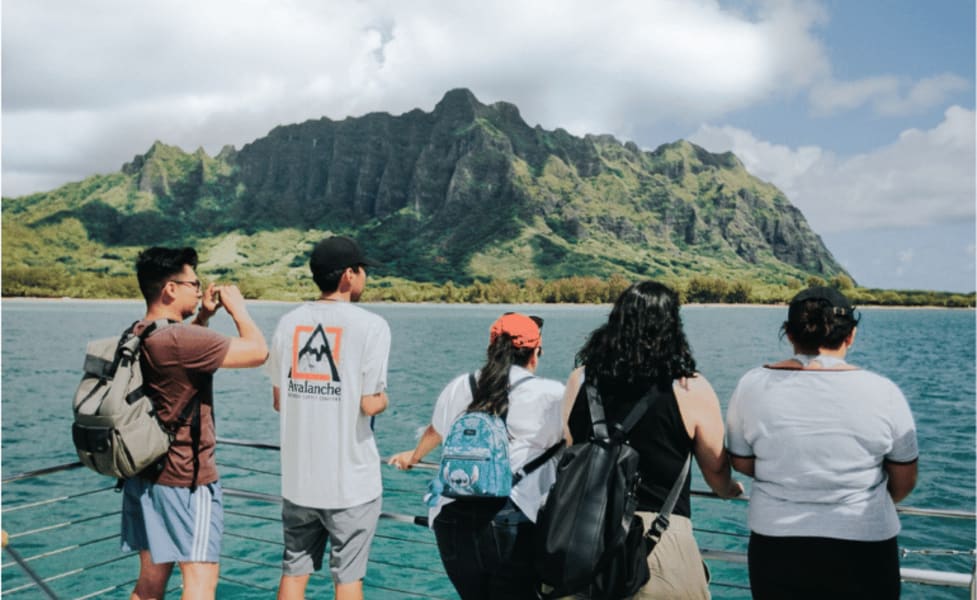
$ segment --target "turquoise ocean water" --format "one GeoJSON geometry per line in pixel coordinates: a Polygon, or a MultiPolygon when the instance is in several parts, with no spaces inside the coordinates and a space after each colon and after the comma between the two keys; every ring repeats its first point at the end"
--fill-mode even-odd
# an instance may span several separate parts
{"type": "MultiPolygon", "coordinates": [[[[850,361],[888,376],[902,388],[909,400],[919,428],[921,454],[919,486],[903,504],[928,508],[975,510],[975,322],[973,310],[866,310],[850,361]]],[[[2,477],[75,460],[70,440],[71,396],[78,381],[86,340],[119,332],[143,313],[141,302],[3,301],[2,310],[2,477]]],[[[606,317],[608,306],[416,305],[364,305],[389,320],[393,337],[389,379],[390,409],[376,420],[377,440],[382,456],[413,447],[418,429],[427,424],[437,393],[451,377],[480,366],[490,323],[505,310],[521,310],[545,317],[544,352],[539,375],[564,380],[587,333],[606,317]]],[[[137,570],[137,558],[118,558],[119,495],[107,490],[34,508],[20,508],[27,504],[109,487],[114,483],[83,469],[3,485],[2,527],[13,536],[11,543],[44,578],[72,572],[49,583],[61,596],[126,598],[137,570]]],[[[740,375],[755,365],[785,357],[791,350],[776,334],[786,312],[783,307],[688,307],[682,313],[699,368],[714,385],[724,407],[740,375]]],[[[228,498],[220,598],[273,598],[281,549],[277,506],[254,500],[228,498]]],[[[382,521],[366,581],[369,598],[456,597],[439,564],[431,533],[413,524],[382,521]]],[[[278,443],[278,426],[267,379],[260,370],[220,371],[216,379],[218,432],[221,437],[278,443]]],[[[903,566],[964,572],[974,569],[975,521],[904,516],[900,546],[908,550],[903,566]]],[[[714,549],[745,550],[745,503],[693,498],[693,515],[700,546],[714,549]]],[[[221,446],[218,453],[224,487],[277,494],[279,459],[274,451],[221,446]]],[[[384,511],[407,515],[424,514],[421,499],[430,471],[399,472],[384,466],[384,511]]],[[[714,598],[747,598],[745,566],[711,561],[714,598]]],[[[269,338],[279,317],[293,305],[257,302],[249,308],[269,338]]],[[[5,555],[1,581],[5,597],[38,598],[37,591],[12,592],[26,580],[5,555]]],[[[906,585],[905,598],[967,598],[967,590],[906,585]]],[[[315,577],[308,597],[332,597],[328,577],[315,577]]],[[[219,315],[212,326],[230,334],[234,327],[226,315],[219,315]]],[[[692,487],[706,489],[697,472],[692,487]]]]}

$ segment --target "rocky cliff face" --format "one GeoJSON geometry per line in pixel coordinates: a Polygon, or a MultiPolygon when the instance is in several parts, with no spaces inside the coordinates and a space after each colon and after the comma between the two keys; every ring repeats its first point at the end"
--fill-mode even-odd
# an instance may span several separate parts
{"type": "Polygon", "coordinates": [[[772,279],[809,274],[828,276],[844,272],[795,208],[778,189],[751,176],[733,154],[712,154],[683,140],[646,152],[608,136],[579,136],[527,126],[516,107],[505,102],[483,105],[467,89],[450,90],[430,113],[415,110],[396,117],[382,112],[336,121],[325,118],[279,127],[237,151],[227,146],[214,159],[199,150],[191,155],[160,143],[125,165],[116,176],[96,177],[52,192],[4,202],[4,214],[32,227],[78,217],[91,238],[107,245],[200,240],[231,231],[253,233],[269,229],[328,230],[358,236],[397,275],[412,279],[438,280],[493,276],[518,278],[620,273],[633,276],[683,275],[718,270],[772,279]]]}

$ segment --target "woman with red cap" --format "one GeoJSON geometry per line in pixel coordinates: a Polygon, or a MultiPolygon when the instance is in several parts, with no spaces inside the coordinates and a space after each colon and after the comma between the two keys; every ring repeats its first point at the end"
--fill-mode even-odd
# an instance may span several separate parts
{"type": "MultiPolygon", "coordinates": [[[[401,469],[409,469],[443,441],[456,418],[466,412],[483,412],[504,416],[509,436],[509,459],[512,472],[516,473],[560,443],[562,436],[561,405],[564,389],[560,382],[536,377],[535,372],[542,354],[541,318],[507,312],[491,325],[486,362],[476,375],[476,385],[470,385],[468,373],[458,376],[445,387],[438,398],[432,419],[415,449],[394,455],[389,462],[401,469]]],[[[508,600],[535,599],[533,561],[535,520],[542,499],[555,479],[555,461],[549,460],[520,479],[507,498],[452,499],[439,497],[430,509],[429,516],[446,572],[462,599],[508,600]]]]}

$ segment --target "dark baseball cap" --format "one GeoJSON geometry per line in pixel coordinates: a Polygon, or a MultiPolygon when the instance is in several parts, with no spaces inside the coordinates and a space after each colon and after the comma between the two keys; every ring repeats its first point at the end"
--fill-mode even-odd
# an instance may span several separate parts
{"type": "Polygon", "coordinates": [[[848,298],[838,290],[832,287],[822,286],[817,286],[800,291],[790,302],[790,306],[793,307],[809,300],[817,300],[825,302],[834,309],[835,314],[849,315],[853,313],[853,308],[848,298]]]}
{"type": "Polygon", "coordinates": [[[309,263],[312,273],[327,273],[361,265],[372,266],[381,266],[381,264],[365,257],[359,246],[353,239],[343,236],[336,236],[322,239],[313,249],[309,263]]]}

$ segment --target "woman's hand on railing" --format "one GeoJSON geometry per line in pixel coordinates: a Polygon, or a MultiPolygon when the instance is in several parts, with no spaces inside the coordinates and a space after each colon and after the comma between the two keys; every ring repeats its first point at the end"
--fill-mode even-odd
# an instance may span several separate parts
{"type": "Polygon", "coordinates": [[[415,453],[413,449],[395,454],[388,460],[388,464],[392,465],[401,470],[409,470],[418,462],[413,458],[415,453]]]}

